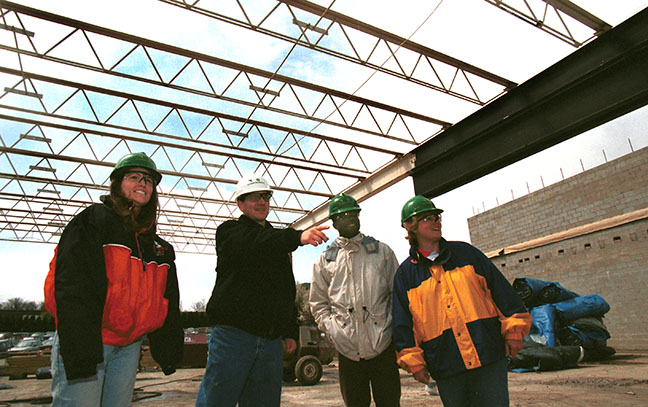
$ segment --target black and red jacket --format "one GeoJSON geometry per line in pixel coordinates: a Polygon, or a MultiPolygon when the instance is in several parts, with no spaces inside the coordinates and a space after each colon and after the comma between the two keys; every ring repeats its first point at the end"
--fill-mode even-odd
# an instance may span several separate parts
{"type": "Polygon", "coordinates": [[[45,306],[55,317],[60,344],[60,350],[68,379],[88,377],[96,374],[96,364],[103,362],[103,345],[126,346],[147,333],[152,355],[167,374],[172,373],[182,357],[184,340],[179,305],[179,293],[173,247],[155,234],[154,227],[136,233],[126,231],[107,197],[102,197],[103,204],[93,204],[72,219],[66,227],[56,248],[45,283],[45,306]]]}

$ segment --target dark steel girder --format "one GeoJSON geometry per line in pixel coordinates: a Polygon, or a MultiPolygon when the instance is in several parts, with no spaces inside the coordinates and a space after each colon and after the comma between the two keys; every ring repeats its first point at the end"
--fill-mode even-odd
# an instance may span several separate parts
{"type": "Polygon", "coordinates": [[[648,104],[648,8],[637,14],[498,99],[414,150],[416,157],[416,166],[413,172],[415,192],[430,197],[435,197],[618,117],[648,104]]]}

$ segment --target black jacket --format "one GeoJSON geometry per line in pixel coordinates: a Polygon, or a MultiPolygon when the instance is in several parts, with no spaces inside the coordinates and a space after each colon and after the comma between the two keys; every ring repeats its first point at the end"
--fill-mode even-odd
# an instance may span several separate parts
{"type": "Polygon", "coordinates": [[[291,228],[275,229],[267,221],[263,227],[243,214],[238,220],[229,220],[220,225],[216,230],[217,274],[216,282],[206,310],[212,323],[233,326],[254,335],[267,338],[286,337],[298,339],[297,314],[295,303],[295,284],[290,257],[290,253],[300,245],[301,232],[291,228]]]}
{"type": "Polygon", "coordinates": [[[156,235],[154,227],[139,233],[128,232],[123,227],[118,216],[112,209],[110,199],[103,204],[92,205],[73,218],[64,230],[56,250],[45,285],[45,307],[55,315],[61,350],[67,378],[72,379],[88,377],[96,374],[96,364],[103,361],[103,344],[108,340],[107,344],[124,346],[137,340],[142,334],[147,333],[153,358],[160,364],[166,374],[171,374],[183,356],[184,337],[179,306],[179,294],[173,247],[156,235]],[[142,285],[128,282],[136,281],[150,281],[142,285]]]}

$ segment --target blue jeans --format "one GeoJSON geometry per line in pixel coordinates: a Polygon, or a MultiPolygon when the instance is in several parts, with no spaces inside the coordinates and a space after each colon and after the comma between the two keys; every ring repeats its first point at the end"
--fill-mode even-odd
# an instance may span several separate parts
{"type": "Polygon", "coordinates": [[[52,395],[52,407],[66,406],[75,407],[124,407],[131,406],[133,391],[140,355],[141,339],[127,346],[117,346],[103,345],[103,362],[97,365],[97,375],[87,378],[67,381],[64,366],[64,362],[60,355],[59,335],[56,333],[51,356],[52,381],[51,385],[52,395]]]}
{"type": "Polygon", "coordinates": [[[472,370],[469,370],[449,378],[436,380],[437,385],[444,407],[504,407],[509,406],[508,379],[508,368],[506,359],[472,370]]]}
{"type": "Polygon", "coordinates": [[[196,407],[235,407],[238,401],[239,407],[276,407],[280,406],[283,365],[282,343],[280,338],[270,339],[261,338],[231,326],[218,325],[213,327],[210,340],[207,364],[197,397],[196,407]]]}

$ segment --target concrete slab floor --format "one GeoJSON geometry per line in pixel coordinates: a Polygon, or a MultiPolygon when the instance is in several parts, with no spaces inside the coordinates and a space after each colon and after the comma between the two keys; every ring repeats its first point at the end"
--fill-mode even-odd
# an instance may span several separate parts
{"type": "MultiPolygon", "coordinates": [[[[509,383],[511,406],[593,406],[598,405],[613,406],[629,406],[648,405],[648,353],[619,352],[609,360],[602,362],[582,364],[577,368],[551,372],[529,373],[509,373],[509,383]]],[[[165,376],[160,372],[144,372],[138,373],[132,405],[146,407],[188,407],[194,405],[204,369],[181,369],[173,375],[165,376]]],[[[314,406],[344,406],[340,395],[336,361],[324,368],[322,380],[315,386],[301,386],[296,382],[283,385],[281,407],[314,406]]],[[[0,379],[0,407],[32,406],[36,404],[49,404],[51,379],[35,379],[11,380],[3,375],[0,379]]],[[[442,406],[439,396],[411,378],[406,372],[401,371],[402,396],[401,403],[402,407],[442,406]]]]}

